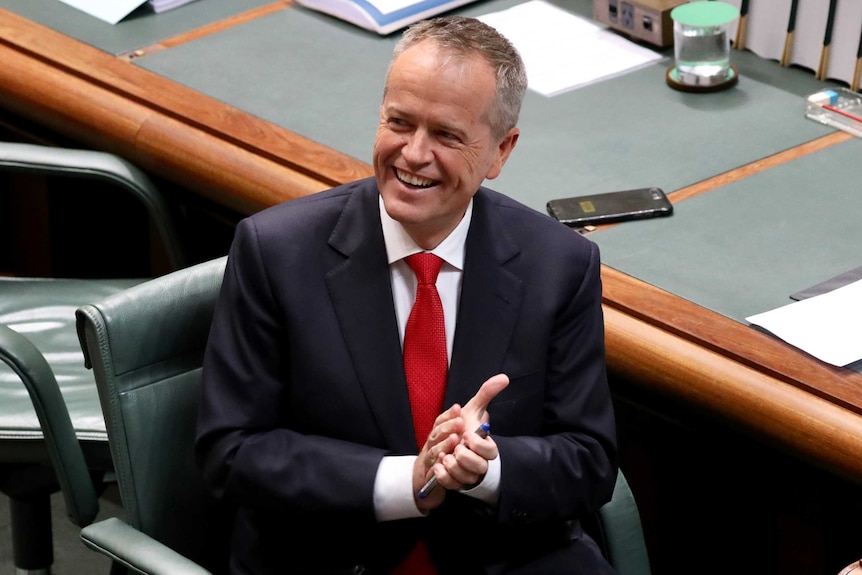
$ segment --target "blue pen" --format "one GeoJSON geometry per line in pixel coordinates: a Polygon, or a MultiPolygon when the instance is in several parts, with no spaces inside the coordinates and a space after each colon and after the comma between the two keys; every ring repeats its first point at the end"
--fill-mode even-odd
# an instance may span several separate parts
{"type": "MultiPolygon", "coordinates": [[[[430,478],[418,493],[418,497],[421,499],[425,498],[438,484],[436,475],[430,478]]],[[[484,438],[489,435],[490,425],[489,423],[483,423],[476,429],[475,433],[481,437],[484,438]]]]}

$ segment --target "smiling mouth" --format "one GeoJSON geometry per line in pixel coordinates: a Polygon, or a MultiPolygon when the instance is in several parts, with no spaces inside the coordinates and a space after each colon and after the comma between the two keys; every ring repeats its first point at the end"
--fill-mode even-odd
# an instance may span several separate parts
{"type": "Polygon", "coordinates": [[[411,187],[423,189],[432,187],[438,183],[436,181],[414,175],[395,169],[394,172],[397,179],[401,182],[411,187]]]}

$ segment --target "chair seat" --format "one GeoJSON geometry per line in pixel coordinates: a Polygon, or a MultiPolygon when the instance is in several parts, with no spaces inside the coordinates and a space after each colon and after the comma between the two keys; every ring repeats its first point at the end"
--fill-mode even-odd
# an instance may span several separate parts
{"type": "MultiPolygon", "coordinates": [[[[126,279],[96,280],[25,278],[0,278],[0,322],[28,338],[44,355],[55,375],[68,410],[77,436],[80,440],[107,441],[107,435],[92,370],[86,369],[75,325],[75,309],[84,304],[97,301],[143,281],[126,279]]],[[[0,439],[41,440],[43,436],[40,424],[28,393],[18,376],[6,365],[0,362],[0,439]]]]}

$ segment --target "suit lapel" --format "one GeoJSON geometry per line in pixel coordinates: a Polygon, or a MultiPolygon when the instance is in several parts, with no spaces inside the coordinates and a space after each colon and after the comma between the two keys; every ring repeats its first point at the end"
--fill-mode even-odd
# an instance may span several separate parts
{"type": "Polygon", "coordinates": [[[456,402],[462,405],[474,395],[485,379],[500,372],[522,303],[524,286],[522,280],[506,269],[505,264],[519,253],[519,248],[510,238],[490,198],[480,190],[474,198],[473,216],[467,241],[462,289],[445,402],[446,407],[456,402]]]}
{"type": "Polygon", "coordinates": [[[397,452],[407,453],[414,452],[416,446],[412,431],[412,418],[403,367],[400,343],[394,310],[389,272],[379,216],[376,185],[358,187],[350,197],[339,221],[330,238],[330,245],[345,255],[345,260],[328,273],[327,282],[332,302],[359,381],[387,445],[397,452]]]}
{"type": "MultiPolygon", "coordinates": [[[[396,452],[411,453],[417,448],[412,432],[412,420],[400,344],[392,299],[391,284],[380,222],[376,186],[358,187],[351,196],[330,239],[330,245],[345,256],[344,261],[329,272],[326,283],[358,378],[387,445],[396,452]]],[[[505,264],[519,253],[518,246],[510,240],[504,225],[488,196],[481,191],[475,195],[473,217],[467,239],[464,275],[445,402],[446,407],[455,402],[463,404],[473,396],[485,379],[501,370],[523,298],[523,281],[506,269],[505,264]]]]}

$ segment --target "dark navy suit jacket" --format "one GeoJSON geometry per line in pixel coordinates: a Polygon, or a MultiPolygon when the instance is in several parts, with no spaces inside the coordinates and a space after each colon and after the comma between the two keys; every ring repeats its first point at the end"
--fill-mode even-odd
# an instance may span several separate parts
{"type": "Polygon", "coordinates": [[[417,453],[374,179],[367,179],[272,207],[246,219],[237,226],[205,357],[196,454],[211,489],[238,504],[232,549],[234,573],[384,573],[422,536],[445,573],[573,573],[571,562],[589,563],[578,518],[593,512],[610,498],[616,475],[615,423],[606,379],[599,254],[594,243],[545,216],[485,187],[477,191],[467,240],[462,288],[445,402],[464,404],[487,378],[501,372],[510,376],[510,385],[490,404],[491,432],[500,449],[502,468],[499,504],[495,509],[462,494],[449,492],[445,503],[426,518],[376,523],[372,498],[375,473],[382,456],[417,453]]]}

